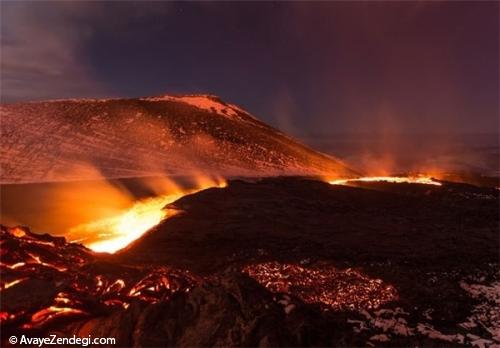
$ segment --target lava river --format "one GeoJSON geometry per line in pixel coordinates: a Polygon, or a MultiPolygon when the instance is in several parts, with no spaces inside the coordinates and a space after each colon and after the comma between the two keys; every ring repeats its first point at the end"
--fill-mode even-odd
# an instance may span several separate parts
{"type": "Polygon", "coordinates": [[[339,179],[328,180],[329,183],[335,185],[346,185],[353,184],[359,182],[376,182],[399,183],[421,184],[430,185],[441,186],[442,184],[438,181],[436,181],[433,177],[426,175],[422,175],[418,175],[398,176],[371,176],[355,178],[339,179]]]}
{"type": "Polygon", "coordinates": [[[71,228],[65,236],[69,241],[81,243],[93,251],[113,253],[125,247],[132,242],[140,237],[151,228],[176,212],[163,208],[167,205],[186,195],[194,193],[212,187],[223,187],[227,184],[223,179],[217,178],[208,178],[204,177],[197,179],[195,188],[187,189],[180,189],[177,185],[172,192],[134,202],[129,208],[117,214],[78,225],[71,228]]]}

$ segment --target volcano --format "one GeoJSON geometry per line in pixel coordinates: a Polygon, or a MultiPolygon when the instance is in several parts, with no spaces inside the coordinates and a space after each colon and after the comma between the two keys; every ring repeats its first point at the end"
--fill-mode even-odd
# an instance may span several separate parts
{"type": "Polygon", "coordinates": [[[361,177],[341,161],[308,148],[237,107],[208,94],[105,100],[66,100],[2,105],[2,195],[11,207],[15,203],[18,221],[42,215],[43,228],[10,225],[0,227],[1,312],[2,346],[11,345],[7,337],[112,338],[105,346],[131,347],[270,346],[441,346],[473,345],[488,348],[500,343],[499,327],[498,218],[499,191],[496,187],[452,183],[423,174],[361,177]],[[40,201],[45,210],[36,210],[40,201]]]}
{"type": "Polygon", "coordinates": [[[1,183],[12,183],[94,179],[103,176],[107,178],[135,177],[153,175],[188,175],[203,172],[217,173],[226,176],[305,175],[329,174],[333,176],[350,177],[355,173],[337,159],[310,149],[277,130],[260,121],[244,110],[210,95],[187,95],[183,96],[164,96],[133,99],[83,100],[61,100],[3,105],[1,109],[2,147],[0,153],[1,183]],[[98,176],[95,170],[85,170],[89,166],[98,171],[98,176]]]}

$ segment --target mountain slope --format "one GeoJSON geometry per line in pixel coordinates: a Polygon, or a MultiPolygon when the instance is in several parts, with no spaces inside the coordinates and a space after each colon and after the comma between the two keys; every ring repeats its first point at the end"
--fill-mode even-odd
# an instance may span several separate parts
{"type": "Polygon", "coordinates": [[[3,105],[1,109],[1,126],[2,146],[0,151],[1,183],[94,179],[101,175],[108,177],[127,177],[159,174],[186,175],[202,172],[223,175],[291,175],[324,174],[350,176],[353,172],[336,159],[312,150],[253,117],[249,113],[214,96],[203,95],[165,96],[135,99],[85,100],[61,100],[3,105]]]}

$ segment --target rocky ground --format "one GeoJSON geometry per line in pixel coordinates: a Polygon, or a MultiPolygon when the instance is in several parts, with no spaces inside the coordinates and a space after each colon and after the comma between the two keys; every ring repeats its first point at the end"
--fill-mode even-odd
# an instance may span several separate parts
{"type": "Polygon", "coordinates": [[[79,245],[66,243],[63,238],[34,234],[23,228],[2,228],[2,338],[21,332],[34,336],[47,334],[116,337],[120,346],[448,346],[493,347],[500,344],[500,278],[498,272],[498,189],[446,183],[441,186],[409,184],[365,183],[357,187],[338,186],[307,178],[274,178],[249,181],[231,181],[227,188],[206,190],[182,198],[166,208],[179,211],[123,251],[113,255],[97,254],[79,245]]]}

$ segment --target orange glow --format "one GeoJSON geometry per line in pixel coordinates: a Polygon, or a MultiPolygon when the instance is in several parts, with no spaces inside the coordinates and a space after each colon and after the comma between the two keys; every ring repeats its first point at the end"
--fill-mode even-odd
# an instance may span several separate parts
{"type": "Polygon", "coordinates": [[[27,264],[24,262],[18,262],[14,264],[11,265],[0,262],[0,266],[6,267],[10,269],[17,269],[17,268],[25,266],[27,264]]]}
{"type": "Polygon", "coordinates": [[[413,176],[383,176],[363,177],[352,179],[341,179],[329,180],[328,182],[333,185],[348,185],[352,183],[361,182],[379,182],[400,183],[404,183],[425,184],[430,185],[441,186],[442,184],[431,177],[422,175],[417,175],[413,176]]]}
{"type": "Polygon", "coordinates": [[[28,224],[36,230],[48,231],[52,234],[63,234],[73,227],[87,222],[102,219],[119,214],[132,205],[135,199],[128,189],[119,182],[107,180],[98,170],[90,165],[80,165],[68,173],[68,177],[81,175],[94,179],[86,181],[69,181],[44,185],[43,202],[43,208],[39,208],[39,213],[28,224]]]}
{"type": "Polygon", "coordinates": [[[43,262],[39,256],[33,254],[28,252],[28,254],[35,263],[37,263],[43,266],[52,268],[57,270],[61,272],[64,272],[68,269],[65,267],[59,267],[55,265],[49,263],[43,262]]]}
{"type": "Polygon", "coordinates": [[[57,304],[71,304],[72,301],[69,299],[65,293],[58,293],[54,300],[57,304]]]}
{"type": "Polygon", "coordinates": [[[16,237],[20,238],[25,236],[26,235],[25,231],[24,231],[19,227],[15,227],[11,229],[10,232],[12,234],[16,237]]]}
{"type": "Polygon", "coordinates": [[[168,194],[163,194],[159,196],[138,201],[132,204],[132,206],[112,216],[78,225],[70,229],[67,237],[72,241],[81,243],[93,250],[99,252],[108,252],[113,253],[123,248],[141,236],[147,231],[158,224],[164,219],[173,215],[175,211],[164,209],[164,207],[169,204],[188,194],[212,187],[225,187],[225,180],[218,178],[213,178],[201,177],[196,180],[196,188],[187,190],[183,190],[166,179],[147,182],[150,188],[156,188],[155,192],[163,192],[167,188],[174,191],[168,194]]]}
{"type": "Polygon", "coordinates": [[[28,279],[27,277],[19,279],[6,283],[4,283],[2,287],[3,289],[4,290],[9,288],[24,281],[28,279]]]}
{"type": "Polygon", "coordinates": [[[74,315],[76,314],[81,315],[86,314],[84,311],[76,309],[63,307],[50,306],[50,307],[41,310],[33,314],[31,318],[31,324],[25,325],[24,328],[38,327],[55,318],[60,316],[67,315],[74,315]]]}
{"type": "Polygon", "coordinates": [[[122,279],[117,279],[116,281],[109,285],[103,293],[105,294],[112,293],[118,293],[125,288],[126,284],[125,283],[122,279]]]}

